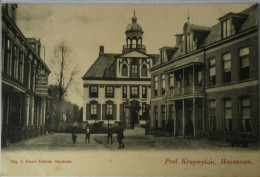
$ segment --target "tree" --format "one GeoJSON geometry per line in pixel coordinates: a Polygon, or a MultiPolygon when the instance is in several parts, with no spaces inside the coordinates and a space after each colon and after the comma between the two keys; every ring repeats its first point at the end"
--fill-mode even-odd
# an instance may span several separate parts
{"type": "Polygon", "coordinates": [[[61,102],[63,100],[74,81],[76,76],[79,71],[78,67],[75,61],[73,61],[72,53],[72,49],[68,44],[68,43],[64,41],[60,41],[54,49],[53,54],[50,65],[52,71],[51,76],[54,82],[58,85],[58,89],[59,91],[58,96],[61,102]]]}
{"type": "Polygon", "coordinates": [[[55,97],[54,106],[56,110],[55,113],[56,121],[54,122],[59,122],[63,120],[62,117],[67,114],[66,108],[64,106],[65,103],[64,100],[67,93],[75,81],[75,79],[79,71],[76,60],[73,61],[72,49],[67,42],[63,41],[62,41],[57,44],[53,51],[53,54],[50,61],[50,67],[52,71],[50,76],[52,81],[54,82],[54,87],[52,88],[55,94],[57,93],[57,95],[51,95],[55,97]]]}

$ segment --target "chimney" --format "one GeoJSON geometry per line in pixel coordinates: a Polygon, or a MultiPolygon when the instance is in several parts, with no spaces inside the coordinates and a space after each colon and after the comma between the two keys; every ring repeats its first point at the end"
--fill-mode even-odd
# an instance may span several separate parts
{"type": "Polygon", "coordinates": [[[104,54],[104,46],[100,46],[100,49],[99,54],[104,54]]]}
{"type": "Polygon", "coordinates": [[[174,35],[176,36],[176,45],[179,45],[182,41],[182,34],[178,34],[174,35]]]}

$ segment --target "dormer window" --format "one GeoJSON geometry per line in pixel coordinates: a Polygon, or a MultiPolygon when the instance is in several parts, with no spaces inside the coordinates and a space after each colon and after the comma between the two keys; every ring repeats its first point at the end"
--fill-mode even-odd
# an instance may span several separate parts
{"type": "Polygon", "coordinates": [[[222,37],[223,39],[228,37],[231,36],[231,21],[229,17],[228,19],[227,19],[223,21],[222,22],[222,37]]]}
{"type": "Polygon", "coordinates": [[[192,36],[192,33],[188,33],[190,34],[187,34],[186,39],[186,47],[187,51],[186,49],[187,53],[193,51],[194,49],[193,44],[194,44],[192,36]]]}
{"type": "Polygon", "coordinates": [[[223,16],[218,19],[221,23],[221,31],[222,39],[224,39],[236,34],[239,32],[240,28],[248,16],[248,15],[241,13],[235,13],[231,12],[223,16]]]}
{"type": "Polygon", "coordinates": [[[162,50],[160,53],[161,59],[161,63],[163,63],[167,62],[168,59],[167,58],[166,50],[162,50]]]}

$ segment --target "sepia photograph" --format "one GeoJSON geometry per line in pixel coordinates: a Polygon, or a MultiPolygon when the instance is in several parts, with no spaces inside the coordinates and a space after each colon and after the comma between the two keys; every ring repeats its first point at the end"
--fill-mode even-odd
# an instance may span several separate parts
{"type": "Polygon", "coordinates": [[[127,3],[123,4],[67,3],[40,3],[2,3],[1,11],[2,15],[1,81],[1,176],[178,176],[207,177],[212,176],[233,177],[259,177],[260,168],[259,62],[259,3],[242,3],[152,4],[147,3],[139,4],[127,3]]]}

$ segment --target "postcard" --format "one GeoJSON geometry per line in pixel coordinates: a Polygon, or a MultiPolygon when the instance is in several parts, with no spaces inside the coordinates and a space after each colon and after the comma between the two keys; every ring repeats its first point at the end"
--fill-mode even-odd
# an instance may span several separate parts
{"type": "Polygon", "coordinates": [[[82,4],[26,3],[2,3],[2,37],[1,60],[2,77],[1,126],[1,176],[138,176],[247,177],[259,177],[260,172],[259,79],[259,8],[257,3],[191,4],[89,4],[82,2],[82,4]]]}

